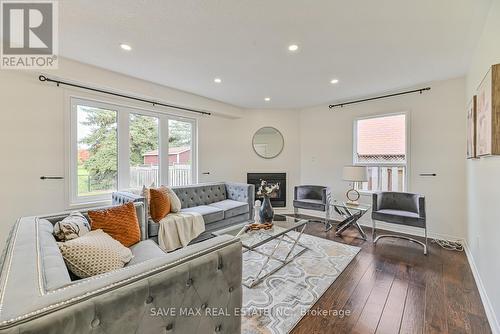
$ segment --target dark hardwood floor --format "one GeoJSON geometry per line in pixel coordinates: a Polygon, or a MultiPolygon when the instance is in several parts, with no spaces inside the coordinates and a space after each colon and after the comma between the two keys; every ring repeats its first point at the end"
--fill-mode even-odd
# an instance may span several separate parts
{"type": "Polygon", "coordinates": [[[306,229],[306,233],[320,237],[361,247],[361,251],[311,309],[329,311],[330,315],[306,315],[291,332],[295,334],[304,333],[467,333],[491,333],[475,282],[466,258],[465,253],[445,250],[429,241],[429,255],[424,256],[422,247],[410,242],[391,238],[383,239],[373,247],[370,228],[363,228],[370,238],[366,241],[356,238],[357,234],[354,229],[349,229],[342,238],[336,237],[334,229],[325,234],[323,225],[318,223],[309,223],[306,229]],[[342,317],[331,315],[334,310],[350,311],[350,315],[342,317]]]}

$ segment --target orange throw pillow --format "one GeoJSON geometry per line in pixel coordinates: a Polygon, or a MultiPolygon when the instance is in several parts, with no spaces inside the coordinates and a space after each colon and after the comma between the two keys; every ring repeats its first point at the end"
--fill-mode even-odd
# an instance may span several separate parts
{"type": "Polygon", "coordinates": [[[150,214],[152,219],[157,223],[165,217],[165,216],[171,212],[171,205],[169,197],[167,187],[162,186],[158,188],[150,188],[150,214]]]}
{"type": "Polygon", "coordinates": [[[115,239],[125,246],[128,247],[135,244],[140,241],[140,229],[135,207],[133,203],[130,202],[123,205],[103,210],[88,211],[88,214],[91,221],[91,229],[94,230],[101,229],[115,239]]]}

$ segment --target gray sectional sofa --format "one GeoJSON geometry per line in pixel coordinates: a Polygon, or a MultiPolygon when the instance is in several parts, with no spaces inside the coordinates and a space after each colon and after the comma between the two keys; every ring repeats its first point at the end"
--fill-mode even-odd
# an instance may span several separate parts
{"type": "MultiPolygon", "coordinates": [[[[141,241],[131,247],[134,257],[124,268],[104,274],[84,279],[72,280],[66,267],[52,232],[54,223],[65,217],[68,213],[39,217],[25,217],[18,220],[11,232],[0,262],[0,333],[49,333],[53,334],[80,333],[210,333],[218,332],[234,334],[241,332],[241,319],[238,311],[242,304],[242,272],[241,243],[236,239],[226,236],[217,237],[191,245],[172,253],[165,253],[148,237],[143,204],[135,203],[141,229],[141,241]],[[230,316],[216,316],[204,310],[217,309],[226,310],[230,316]],[[198,316],[181,315],[182,310],[201,310],[198,316]]],[[[231,185],[228,192],[219,192],[217,199],[222,199],[222,194],[240,194],[231,185]]],[[[199,201],[193,199],[190,206],[199,201]]],[[[188,197],[184,196],[184,204],[188,197]]]]}
{"type": "MultiPolygon", "coordinates": [[[[203,240],[210,237],[214,231],[225,228],[231,225],[241,223],[253,218],[254,212],[253,208],[255,197],[255,186],[249,184],[225,182],[221,183],[213,183],[199,184],[172,188],[181,201],[182,207],[181,211],[186,212],[196,212],[202,214],[205,222],[205,232],[194,241],[203,240]]],[[[146,207],[146,216],[148,211],[147,205],[143,196],[125,191],[121,191],[112,193],[112,200],[114,205],[130,202],[142,202],[146,207]]],[[[146,233],[150,239],[157,240],[159,224],[149,219],[146,233]]]]}

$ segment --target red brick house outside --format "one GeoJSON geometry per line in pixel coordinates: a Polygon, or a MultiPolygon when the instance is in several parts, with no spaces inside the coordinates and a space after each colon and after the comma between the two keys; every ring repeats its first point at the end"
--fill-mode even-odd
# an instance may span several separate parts
{"type": "MultiPolygon", "coordinates": [[[[191,160],[191,147],[170,147],[169,150],[168,159],[169,165],[185,165],[190,164],[191,160]]],[[[159,157],[158,150],[155,150],[144,153],[144,164],[146,165],[157,166],[159,163],[159,157]]]]}

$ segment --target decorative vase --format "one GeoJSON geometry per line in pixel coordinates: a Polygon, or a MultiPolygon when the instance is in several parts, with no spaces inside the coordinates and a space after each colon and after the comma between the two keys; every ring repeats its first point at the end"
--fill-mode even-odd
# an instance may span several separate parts
{"type": "Polygon", "coordinates": [[[272,223],[274,215],[274,211],[271,205],[271,204],[270,200],[268,196],[263,197],[263,202],[260,208],[259,214],[261,222],[262,223],[272,223]]]}

